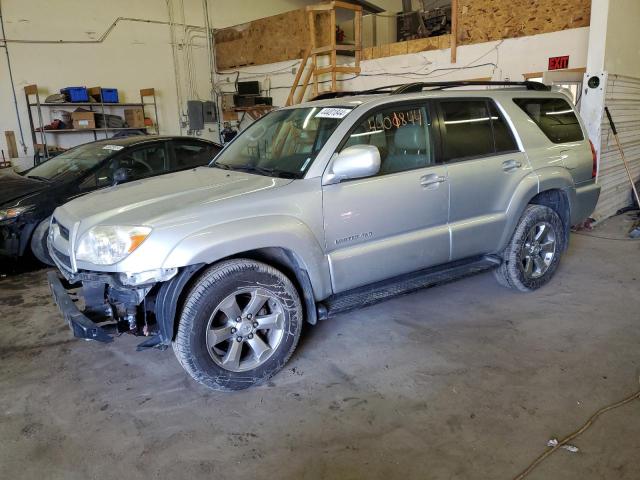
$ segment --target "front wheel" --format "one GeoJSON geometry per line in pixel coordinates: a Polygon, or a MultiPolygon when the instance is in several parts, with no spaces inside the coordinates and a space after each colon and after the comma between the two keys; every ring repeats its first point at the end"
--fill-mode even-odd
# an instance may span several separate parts
{"type": "Polygon", "coordinates": [[[297,290],[290,280],[279,271],[263,263],[245,259],[234,259],[217,264],[206,270],[196,282],[186,298],[173,347],[178,360],[187,372],[197,381],[215,390],[240,390],[265,381],[281,369],[293,353],[300,335],[303,317],[303,310],[297,290]]]}
{"type": "Polygon", "coordinates": [[[48,252],[47,241],[51,217],[49,217],[38,224],[33,233],[30,244],[32,252],[36,258],[38,260],[42,263],[49,266],[55,266],[55,264],[48,252]]]}
{"type": "Polygon", "coordinates": [[[541,287],[551,279],[559,264],[564,234],[563,224],[556,212],[546,206],[538,205],[528,205],[523,214],[509,243],[503,253],[503,263],[494,272],[498,282],[504,286],[517,289],[521,291],[531,291],[541,287]]]}

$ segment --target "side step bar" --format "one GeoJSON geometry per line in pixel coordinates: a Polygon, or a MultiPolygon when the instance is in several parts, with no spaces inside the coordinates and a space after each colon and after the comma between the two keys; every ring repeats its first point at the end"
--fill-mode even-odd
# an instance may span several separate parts
{"type": "Polygon", "coordinates": [[[498,267],[502,261],[498,256],[483,256],[458,261],[439,266],[426,269],[368,285],[334,295],[319,303],[317,307],[319,321],[326,319],[338,314],[357,308],[368,306],[396,296],[413,292],[425,288],[436,286],[498,267]]]}

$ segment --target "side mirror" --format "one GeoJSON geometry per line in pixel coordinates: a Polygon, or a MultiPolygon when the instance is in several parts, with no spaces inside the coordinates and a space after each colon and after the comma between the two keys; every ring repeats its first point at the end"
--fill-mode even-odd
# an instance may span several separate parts
{"type": "Polygon", "coordinates": [[[327,179],[326,184],[338,183],[343,180],[360,178],[372,176],[379,172],[381,164],[380,152],[376,146],[368,145],[355,145],[344,149],[332,163],[331,170],[327,179]]]}
{"type": "Polygon", "coordinates": [[[127,169],[122,167],[117,169],[116,169],[113,175],[113,184],[115,185],[126,182],[129,178],[129,174],[127,169]]]}

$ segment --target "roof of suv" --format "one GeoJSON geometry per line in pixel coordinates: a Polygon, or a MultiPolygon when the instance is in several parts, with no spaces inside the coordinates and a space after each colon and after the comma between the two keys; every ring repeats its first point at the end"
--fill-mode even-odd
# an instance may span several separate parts
{"type": "MultiPolygon", "coordinates": [[[[354,108],[361,105],[375,102],[379,104],[407,99],[413,99],[417,96],[424,97],[455,96],[465,95],[474,96],[492,96],[506,93],[510,95],[516,92],[525,96],[535,96],[555,94],[563,94],[558,91],[551,91],[550,87],[538,82],[502,82],[480,81],[463,81],[459,82],[421,82],[409,84],[385,86],[370,90],[360,91],[326,92],[307,102],[303,105],[322,107],[352,106],[354,108]],[[466,88],[463,90],[448,90],[451,88],[466,88]]],[[[300,107],[299,104],[288,108],[300,107]]]]}

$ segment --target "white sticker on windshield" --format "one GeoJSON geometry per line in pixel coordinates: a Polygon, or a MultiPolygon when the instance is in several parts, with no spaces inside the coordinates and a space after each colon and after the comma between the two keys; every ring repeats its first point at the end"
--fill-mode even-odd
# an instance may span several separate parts
{"type": "Polygon", "coordinates": [[[118,151],[123,149],[124,148],[123,146],[115,145],[106,145],[102,148],[106,150],[118,151]]]}
{"type": "Polygon", "coordinates": [[[328,118],[341,119],[345,117],[349,112],[350,114],[351,109],[343,108],[323,108],[314,116],[317,118],[328,118]]]}

